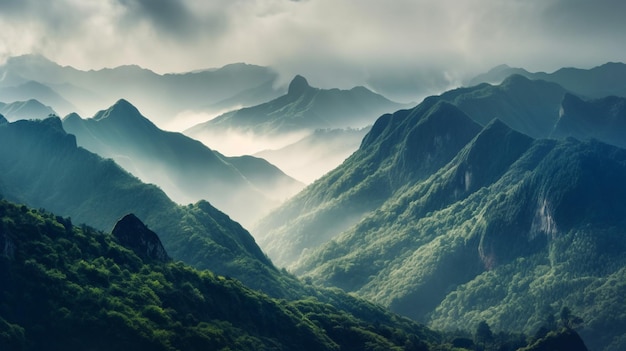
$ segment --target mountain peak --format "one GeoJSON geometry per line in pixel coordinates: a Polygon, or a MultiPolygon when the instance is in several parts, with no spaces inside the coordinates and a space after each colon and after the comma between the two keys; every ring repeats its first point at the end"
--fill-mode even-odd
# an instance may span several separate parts
{"type": "Polygon", "coordinates": [[[118,221],[113,229],[112,234],[119,242],[123,246],[132,250],[143,259],[150,259],[165,262],[169,261],[170,259],[161,242],[157,234],[152,231],[133,214],[128,214],[118,221]]]}
{"type": "Polygon", "coordinates": [[[310,86],[307,81],[304,77],[300,75],[296,75],[291,82],[288,89],[288,95],[299,95],[306,91],[306,90],[310,88],[310,86]]]}
{"type": "Polygon", "coordinates": [[[143,120],[147,121],[147,119],[141,114],[137,108],[125,99],[120,99],[114,105],[105,110],[100,111],[92,118],[97,121],[101,121],[107,119],[115,120],[124,121],[128,122],[134,120],[143,120]]]}
{"type": "Polygon", "coordinates": [[[72,112],[64,117],[62,121],[63,122],[65,123],[66,122],[82,121],[82,117],[78,114],[74,112],[72,112]]]}

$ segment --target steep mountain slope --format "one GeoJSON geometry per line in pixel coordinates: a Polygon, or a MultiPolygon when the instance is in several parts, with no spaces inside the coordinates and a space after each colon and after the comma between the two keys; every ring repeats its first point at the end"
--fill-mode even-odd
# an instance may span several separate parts
{"type": "Polygon", "coordinates": [[[359,148],[361,141],[370,128],[357,129],[317,129],[310,135],[296,142],[279,149],[261,151],[254,155],[267,160],[276,165],[286,173],[308,184],[319,178],[339,165],[359,148]]]}
{"type": "Polygon", "coordinates": [[[477,76],[469,82],[469,87],[484,82],[497,84],[512,74],[518,74],[534,80],[538,79],[556,83],[562,86],[569,91],[582,97],[589,98],[601,98],[612,95],[626,97],[626,64],[610,62],[590,69],[568,68],[562,68],[552,73],[548,73],[542,72],[532,73],[520,68],[514,68],[504,65],[499,66],[489,71],[488,73],[477,76]]]}
{"type": "Polygon", "coordinates": [[[508,124],[543,134],[551,134],[550,124],[557,123],[559,106],[563,103],[563,118],[579,121],[578,114],[600,121],[584,137],[620,126],[622,99],[611,98],[583,103],[555,84],[513,76],[499,86],[484,85],[456,90],[426,100],[415,108],[380,117],[354,155],[261,221],[253,231],[274,262],[321,285],[336,286],[389,306],[392,310],[441,328],[457,329],[486,320],[496,329],[512,329],[534,333],[546,313],[570,305],[586,322],[581,334],[591,349],[622,350],[625,345],[626,308],[617,302],[626,287],[621,281],[626,270],[626,240],[619,234],[626,229],[626,151],[594,140],[536,140],[510,128],[508,124]],[[497,120],[485,123],[489,116],[505,116],[507,123],[497,120]]]}
{"type": "MultiPolygon", "coordinates": [[[[242,106],[249,106],[266,101],[279,95],[284,90],[276,90],[271,83],[277,79],[277,73],[266,67],[243,64],[233,64],[216,69],[176,74],[167,74],[161,75],[137,66],[123,66],[110,69],[83,71],[67,66],[63,67],[35,54],[9,58],[0,69],[0,77],[8,77],[7,82],[0,81],[0,86],[11,86],[30,81],[36,81],[57,91],[77,107],[67,110],[46,101],[39,99],[64,115],[71,112],[81,112],[91,115],[97,111],[104,105],[109,105],[123,97],[132,101],[159,126],[167,125],[179,112],[190,110],[202,110],[221,102],[220,111],[242,106]],[[256,87],[263,87],[263,94],[243,94],[256,87]],[[227,99],[232,99],[230,103],[226,103],[227,99]]],[[[30,96],[12,100],[23,100],[36,97],[30,96]]]]}
{"type": "Polygon", "coordinates": [[[560,117],[551,135],[554,138],[562,138],[570,136],[582,140],[589,138],[594,138],[626,149],[626,98],[621,98],[613,96],[595,100],[588,101],[584,101],[573,95],[567,94],[563,100],[561,106],[560,117]]]}
{"type": "Polygon", "coordinates": [[[481,128],[462,112],[450,104],[431,99],[411,110],[402,110],[395,113],[382,116],[374,125],[363,141],[361,147],[340,166],[308,187],[260,222],[253,230],[259,243],[278,265],[287,266],[293,264],[304,251],[315,248],[361,220],[368,213],[376,209],[391,197],[396,190],[428,176],[451,159],[481,128]]]}
{"type": "MultiPolygon", "coordinates": [[[[147,228],[135,217],[125,217],[116,226],[112,236],[84,226],[75,228],[69,219],[11,204],[1,200],[0,205],[0,337],[0,349],[6,350],[228,350],[430,350],[430,344],[438,344],[438,335],[415,323],[383,311],[375,306],[345,297],[341,301],[354,303],[354,314],[344,308],[337,308],[312,298],[290,302],[274,299],[245,287],[235,280],[204,271],[199,271],[180,263],[152,259],[138,254],[159,241],[157,236],[144,243],[130,243],[121,238],[143,237],[147,228]]],[[[444,345],[436,345],[437,350],[450,350],[444,345]]]]}
{"type": "Polygon", "coordinates": [[[343,90],[335,89],[325,90],[311,87],[303,76],[296,76],[290,83],[287,94],[267,103],[226,113],[211,120],[188,129],[185,133],[197,139],[204,140],[210,140],[210,135],[231,130],[266,135],[278,134],[303,130],[313,130],[321,128],[332,128],[363,127],[372,123],[373,119],[384,112],[400,108],[400,104],[395,103],[362,87],[357,87],[350,90],[343,90]]]}
{"type": "Polygon", "coordinates": [[[626,308],[616,300],[626,291],[626,285],[619,283],[626,271],[626,241],[620,234],[626,226],[626,186],[622,180],[626,175],[626,150],[595,142],[533,140],[496,121],[490,124],[448,164],[426,179],[400,190],[378,209],[322,247],[305,255],[293,269],[321,284],[341,287],[388,306],[395,311],[440,328],[460,328],[486,320],[497,329],[533,331],[539,326],[545,312],[568,304],[587,322],[581,333],[592,349],[620,350],[623,346],[623,328],[626,324],[626,308]]]}
{"type": "Polygon", "coordinates": [[[531,80],[520,75],[513,75],[506,78],[501,84],[496,86],[484,84],[468,88],[462,88],[443,93],[439,98],[452,103],[462,110],[478,123],[484,126],[497,117],[512,128],[535,138],[544,138],[550,135],[558,119],[561,102],[567,91],[557,84],[539,80],[531,80]]]}
{"type": "Polygon", "coordinates": [[[0,112],[10,121],[15,121],[21,119],[42,119],[46,118],[50,115],[56,115],[56,112],[49,107],[44,105],[38,101],[33,99],[25,101],[17,101],[5,104],[0,102],[0,112]]]}
{"type": "Polygon", "coordinates": [[[494,118],[500,119],[511,128],[535,138],[548,138],[563,139],[567,137],[574,137],[581,140],[592,138],[621,147],[626,144],[623,137],[626,132],[626,114],[623,98],[609,97],[586,102],[557,84],[541,80],[532,80],[516,74],[506,78],[500,85],[481,84],[473,87],[456,89],[442,94],[438,97],[455,105],[478,123],[484,126],[494,118]]]}
{"type": "Polygon", "coordinates": [[[18,121],[0,126],[0,193],[8,199],[35,207],[48,209],[64,216],[71,216],[75,222],[88,224],[109,231],[120,217],[132,212],[144,220],[152,230],[159,233],[166,249],[174,259],[181,260],[198,268],[208,268],[219,274],[235,277],[249,286],[277,296],[284,296],[293,286],[287,282],[290,278],[277,271],[245,229],[205,201],[186,206],[177,206],[158,187],[144,184],[110,160],[105,160],[77,146],[75,137],[64,132],[60,119],[51,118],[41,121],[18,121]]]}
{"type": "Polygon", "coordinates": [[[263,160],[251,157],[229,158],[215,152],[199,142],[179,133],[167,132],[160,129],[143,116],[135,107],[125,100],[120,100],[108,109],[100,111],[92,118],[84,120],[74,113],[63,119],[63,128],[76,136],[79,145],[104,157],[111,158],[144,181],[157,184],[173,199],[181,203],[195,202],[204,198],[245,225],[249,225],[285,198],[294,194],[302,188],[301,184],[287,176],[274,166],[263,160]]]}

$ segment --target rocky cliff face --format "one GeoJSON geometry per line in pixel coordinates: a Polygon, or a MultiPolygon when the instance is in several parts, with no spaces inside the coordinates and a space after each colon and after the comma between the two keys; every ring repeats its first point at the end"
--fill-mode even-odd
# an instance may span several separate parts
{"type": "Polygon", "coordinates": [[[155,260],[163,262],[169,261],[170,259],[161,242],[157,234],[152,231],[133,214],[128,214],[118,221],[111,234],[118,240],[120,244],[132,250],[143,259],[155,260]]]}

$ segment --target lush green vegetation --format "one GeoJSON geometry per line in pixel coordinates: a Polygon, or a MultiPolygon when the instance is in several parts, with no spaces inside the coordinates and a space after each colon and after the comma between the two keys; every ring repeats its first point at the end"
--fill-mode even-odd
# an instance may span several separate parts
{"type": "Polygon", "coordinates": [[[74,227],[69,219],[2,201],[0,208],[0,349],[5,350],[207,350],[415,350],[448,349],[439,345],[438,335],[408,320],[392,315],[373,305],[347,297],[342,293],[328,290],[325,299],[335,304],[324,303],[313,297],[292,301],[273,299],[264,294],[251,290],[235,280],[205,271],[198,271],[180,262],[145,262],[131,250],[118,244],[114,237],[86,226],[74,227]]]}
{"type": "MultiPolygon", "coordinates": [[[[457,329],[487,321],[494,331],[520,330],[530,335],[536,331],[548,311],[555,311],[566,305],[585,320],[579,331],[593,349],[619,350],[625,348],[626,308],[617,301],[625,293],[622,281],[626,264],[626,241],[621,234],[626,227],[626,151],[596,141],[556,140],[535,140],[508,127],[547,137],[553,129],[566,90],[555,84],[512,76],[498,86],[484,85],[451,91],[428,99],[414,109],[381,116],[363,141],[359,152],[262,221],[257,229],[261,245],[280,264],[317,284],[340,287],[438,328],[457,329]],[[485,128],[471,128],[472,119],[485,128]],[[501,116],[507,123],[492,120],[501,116]],[[359,215],[351,217],[351,209],[359,215]]],[[[619,125],[622,99],[609,99],[584,104],[586,117],[597,115],[619,125]]]]}
{"type": "Polygon", "coordinates": [[[396,189],[424,178],[448,162],[481,128],[459,110],[448,104],[431,100],[412,110],[403,110],[380,118],[363,141],[360,149],[345,161],[342,165],[308,187],[260,222],[253,230],[260,244],[278,265],[290,267],[299,258],[304,250],[317,247],[358,222],[368,213],[378,208],[393,195],[396,189]]]}
{"type": "Polygon", "coordinates": [[[197,268],[210,269],[219,274],[237,278],[252,288],[260,289],[274,296],[291,296],[298,287],[293,278],[276,270],[245,229],[205,201],[185,206],[177,206],[157,186],[144,184],[110,160],[105,160],[96,155],[76,146],[75,136],[65,133],[59,118],[50,118],[42,121],[20,121],[0,126],[0,190],[5,198],[37,208],[43,208],[71,218],[76,223],[86,223],[101,230],[111,230],[117,221],[128,213],[133,213],[159,234],[167,251],[174,259],[181,260],[197,268]]]}

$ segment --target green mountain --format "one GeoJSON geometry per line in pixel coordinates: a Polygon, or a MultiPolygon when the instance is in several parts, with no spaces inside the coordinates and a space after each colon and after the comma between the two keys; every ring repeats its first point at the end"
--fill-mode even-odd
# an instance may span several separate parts
{"type": "Polygon", "coordinates": [[[259,222],[252,230],[260,245],[279,266],[290,266],[307,250],[314,249],[360,221],[368,213],[378,208],[393,196],[396,190],[425,178],[451,160],[458,152],[481,128],[468,117],[452,105],[430,99],[411,110],[403,110],[380,117],[362,142],[360,149],[347,159],[343,164],[309,186],[259,222]]]}
{"type": "Polygon", "coordinates": [[[109,105],[123,97],[132,101],[159,126],[170,123],[177,114],[184,111],[221,111],[241,106],[250,106],[272,99],[283,92],[272,87],[278,75],[270,68],[240,63],[228,65],[221,68],[175,74],[160,74],[134,65],[96,70],[83,71],[67,66],[61,66],[41,56],[35,54],[9,58],[0,68],[0,77],[7,77],[6,82],[0,78],[0,87],[14,87],[32,80],[52,89],[76,107],[68,109],[62,108],[54,103],[31,96],[11,100],[26,100],[30,98],[36,98],[64,115],[73,112],[81,112],[90,115],[97,111],[104,105],[109,105]],[[213,104],[220,105],[213,108],[213,104]]]}
{"type": "Polygon", "coordinates": [[[26,101],[17,101],[5,104],[6,103],[0,103],[0,111],[8,120],[13,121],[21,119],[32,119],[30,118],[43,119],[51,115],[56,115],[56,112],[49,107],[44,105],[35,99],[31,99],[26,101]]]}
{"type": "Polygon", "coordinates": [[[626,114],[623,98],[611,97],[587,101],[583,100],[557,84],[539,79],[532,80],[521,75],[515,74],[508,77],[499,85],[482,84],[468,88],[455,89],[444,93],[437,97],[455,105],[483,127],[494,118],[498,118],[510,127],[534,138],[548,138],[563,139],[571,136],[581,140],[592,138],[621,147],[626,145],[622,135],[626,132],[626,114]]]}
{"type": "Polygon", "coordinates": [[[76,114],[69,114],[63,121],[63,127],[67,132],[75,135],[79,145],[99,155],[112,159],[145,182],[157,184],[173,199],[180,203],[188,203],[206,199],[244,225],[248,226],[282,201],[303,188],[302,184],[287,176],[274,166],[264,160],[252,157],[228,158],[210,149],[201,143],[182,134],[161,130],[141,114],[135,107],[125,100],[120,100],[115,104],[106,110],[101,111],[89,119],[83,119],[76,114]]]}
{"type": "Polygon", "coordinates": [[[477,85],[484,82],[497,84],[503,81],[507,77],[513,74],[522,75],[530,79],[536,80],[538,79],[556,83],[562,86],[569,91],[582,97],[589,98],[601,98],[612,95],[626,97],[626,64],[619,62],[616,63],[610,62],[590,69],[568,68],[563,68],[551,73],[540,72],[532,73],[520,68],[514,68],[504,65],[498,66],[486,73],[476,77],[469,82],[469,86],[477,85]]]}
{"type": "Polygon", "coordinates": [[[380,117],[363,141],[360,149],[339,167],[317,181],[262,221],[255,230],[261,245],[275,262],[318,284],[338,287],[384,305],[394,311],[442,329],[462,329],[485,320],[497,330],[515,330],[532,333],[540,327],[546,315],[569,305],[585,322],[580,332],[587,345],[593,350],[620,350],[625,347],[626,307],[618,301],[626,292],[626,241],[621,234],[626,226],[626,183],[626,150],[595,141],[561,140],[537,140],[513,130],[499,120],[493,120],[482,129],[457,107],[432,96],[414,109],[380,117]]]}
{"type": "Polygon", "coordinates": [[[0,201],[0,349],[9,351],[30,350],[310,350],[452,350],[445,345],[439,345],[440,336],[422,326],[384,311],[376,306],[336,293],[328,293],[344,303],[351,303],[355,313],[319,301],[314,297],[293,301],[277,300],[250,289],[233,279],[194,269],[184,264],[139,255],[158,242],[158,236],[140,243],[136,239],[146,239],[146,227],[135,217],[125,217],[115,227],[112,235],[97,231],[87,226],[74,227],[70,219],[0,201]]]}
{"type": "Polygon", "coordinates": [[[551,135],[554,138],[562,138],[570,136],[582,140],[594,138],[626,149],[626,138],[624,132],[626,132],[626,98],[622,98],[613,96],[595,100],[585,101],[571,94],[567,94],[563,100],[561,106],[561,110],[559,119],[551,135]]]}
{"type": "Polygon", "coordinates": [[[44,208],[64,216],[70,216],[75,223],[86,223],[102,230],[110,230],[120,218],[129,213],[133,213],[143,220],[154,231],[160,235],[166,249],[174,259],[183,261],[200,269],[208,268],[219,274],[235,277],[251,287],[262,290],[275,296],[289,295],[293,284],[293,279],[277,271],[246,230],[205,201],[185,206],[177,206],[157,186],[144,184],[109,159],[105,160],[76,145],[76,136],[65,133],[59,118],[49,118],[42,121],[22,121],[0,125],[0,192],[5,198],[37,208],[44,208]]]}
{"type": "Polygon", "coordinates": [[[210,140],[210,135],[227,131],[235,131],[265,135],[272,135],[297,131],[330,128],[363,127],[372,123],[375,118],[386,111],[398,109],[402,106],[391,101],[362,87],[356,87],[350,90],[328,89],[320,89],[311,87],[305,78],[298,75],[291,81],[287,94],[265,103],[255,106],[228,112],[211,120],[197,125],[184,132],[194,138],[210,140]]]}
{"type": "Polygon", "coordinates": [[[493,118],[498,118],[512,128],[535,138],[545,138],[549,136],[558,120],[560,107],[567,90],[557,84],[541,80],[531,80],[520,75],[513,75],[508,77],[500,84],[495,86],[484,83],[474,87],[456,89],[444,93],[438,98],[450,102],[466,113],[474,120],[483,126],[487,125],[493,118]]]}

